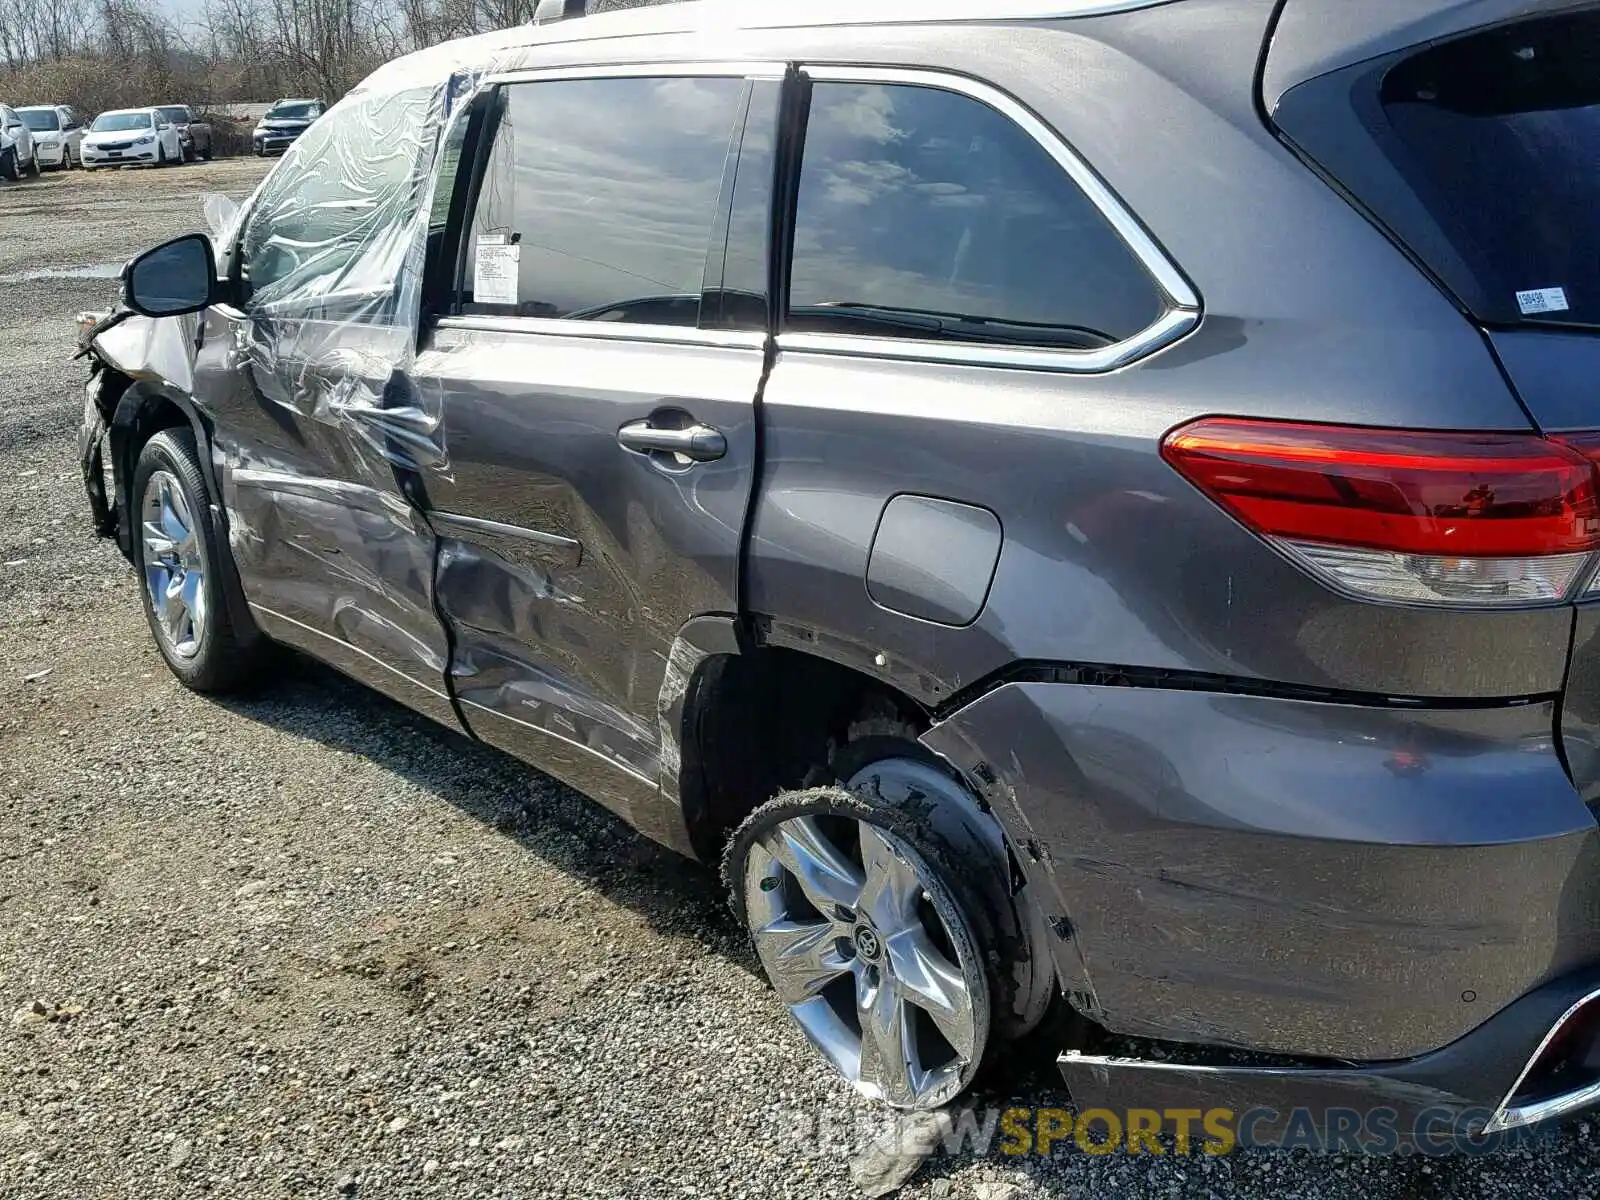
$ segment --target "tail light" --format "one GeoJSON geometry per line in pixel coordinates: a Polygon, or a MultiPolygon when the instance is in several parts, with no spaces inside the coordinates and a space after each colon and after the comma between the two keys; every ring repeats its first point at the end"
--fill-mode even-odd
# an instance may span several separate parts
{"type": "Polygon", "coordinates": [[[1600,545],[1600,435],[1553,438],[1531,434],[1426,432],[1207,417],[1171,431],[1161,445],[1165,460],[1228,513],[1333,587],[1364,597],[1428,604],[1486,606],[1554,602],[1567,598],[1600,545]]]}

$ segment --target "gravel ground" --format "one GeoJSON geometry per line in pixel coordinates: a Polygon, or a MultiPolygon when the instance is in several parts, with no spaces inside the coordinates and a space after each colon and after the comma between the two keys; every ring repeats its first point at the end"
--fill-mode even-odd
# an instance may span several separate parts
{"type": "MultiPolygon", "coordinates": [[[[762,982],[709,874],[657,849],[564,788],[302,661],[256,697],[219,703],[180,690],[149,644],[132,575],[113,548],[90,537],[74,459],[82,367],[70,362],[72,314],[112,298],[104,268],[151,242],[199,226],[199,192],[248,193],[262,165],[236,161],[156,171],[57,176],[0,188],[0,684],[0,1197],[66,1198],[195,1196],[856,1196],[847,1164],[868,1113],[823,1073],[762,982]],[[22,277],[41,268],[90,276],[22,277]]],[[[903,1195],[991,1200],[1108,1195],[1400,1197],[1593,1195],[1598,1152],[1589,1124],[1572,1124],[1543,1152],[1433,1162],[1243,1152],[1222,1158],[1089,1157],[1066,1147],[1047,1159],[938,1153],[903,1195]]],[[[1004,1074],[976,1103],[1066,1103],[1046,1067],[1004,1074]]]]}

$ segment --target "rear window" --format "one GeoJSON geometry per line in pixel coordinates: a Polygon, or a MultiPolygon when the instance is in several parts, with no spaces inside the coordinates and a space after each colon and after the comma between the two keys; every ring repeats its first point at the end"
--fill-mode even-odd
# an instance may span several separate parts
{"type": "Polygon", "coordinates": [[[1277,116],[1283,129],[1369,208],[1485,323],[1508,325],[1535,323],[1600,325],[1600,10],[1593,7],[1470,33],[1315,81],[1287,94],[1277,116]],[[1340,124],[1340,114],[1357,127],[1352,138],[1340,124]]]}
{"type": "Polygon", "coordinates": [[[19,109],[19,114],[26,127],[32,132],[47,132],[59,130],[60,126],[58,115],[54,110],[42,109],[19,109]]]}

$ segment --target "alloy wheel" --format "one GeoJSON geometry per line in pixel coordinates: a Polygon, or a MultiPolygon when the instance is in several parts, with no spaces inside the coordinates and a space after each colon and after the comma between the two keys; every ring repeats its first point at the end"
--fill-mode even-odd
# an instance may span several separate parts
{"type": "Polygon", "coordinates": [[[858,1092],[902,1109],[933,1109],[964,1089],[982,1058],[987,1029],[988,987],[967,921],[925,860],[901,838],[869,822],[842,816],[796,816],[779,822],[753,845],[745,864],[744,907],[758,954],[780,998],[810,1040],[858,1092]]]}
{"type": "Polygon", "coordinates": [[[153,472],[145,484],[141,505],[144,573],[156,630],[170,651],[183,659],[197,655],[205,635],[208,617],[205,582],[205,565],[194,514],[178,479],[166,470],[153,472]]]}

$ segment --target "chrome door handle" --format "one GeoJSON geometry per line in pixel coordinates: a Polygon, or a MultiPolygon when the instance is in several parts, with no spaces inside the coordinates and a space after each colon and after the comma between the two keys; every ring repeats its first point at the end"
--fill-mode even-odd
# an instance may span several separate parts
{"type": "Polygon", "coordinates": [[[618,443],[627,450],[645,454],[662,453],[679,455],[697,462],[710,462],[724,457],[727,452],[727,440],[721,431],[709,426],[697,423],[684,428],[657,428],[645,419],[624,425],[617,433],[618,443]]]}

